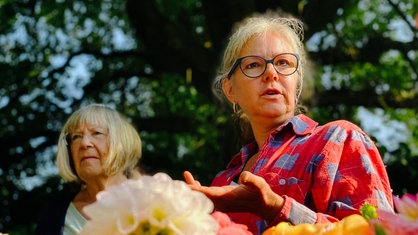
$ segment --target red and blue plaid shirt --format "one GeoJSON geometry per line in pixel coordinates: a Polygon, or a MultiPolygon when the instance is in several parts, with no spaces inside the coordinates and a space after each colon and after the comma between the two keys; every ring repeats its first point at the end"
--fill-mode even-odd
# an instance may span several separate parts
{"type": "MultiPolygon", "coordinates": [[[[386,170],[381,157],[374,143],[359,127],[350,122],[342,120],[331,122],[321,126],[316,122],[304,115],[297,115],[278,128],[271,134],[260,151],[258,158],[250,171],[255,174],[264,178],[274,191],[285,199],[284,207],[270,226],[282,221],[288,221],[293,224],[308,223],[335,222],[351,214],[357,213],[365,202],[377,207],[393,210],[392,193],[386,170]]],[[[226,170],[219,173],[212,182],[213,186],[231,185],[238,178],[247,160],[258,151],[257,143],[253,142],[245,146],[241,150],[229,163],[226,170]]],[[[254,234],[261,234],[269,225],[262,219],[250,213],[228,213],[234,222],[247,225],[254,234]]]]}

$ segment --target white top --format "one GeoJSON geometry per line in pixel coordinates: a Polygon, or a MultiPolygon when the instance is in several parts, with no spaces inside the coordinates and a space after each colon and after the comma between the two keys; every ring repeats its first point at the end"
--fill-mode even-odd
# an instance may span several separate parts
{"type": "Polygon", "coordinates": [[[64,227],[64,235],[77,235],[82,229],[87,222],[87,221],[75,207],[72,202],[71,202],[67,210],[64,227]]]}

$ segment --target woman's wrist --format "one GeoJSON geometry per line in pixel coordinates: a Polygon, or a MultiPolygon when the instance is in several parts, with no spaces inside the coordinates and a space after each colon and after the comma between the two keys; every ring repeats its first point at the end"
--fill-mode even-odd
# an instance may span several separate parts
{"type": "Polygon", "coordinates": [[[273,222],[279,217],[285,202],[285,199],[281,196],[273,192],[272,193],[269,197],[271,197],[266,201],[270,204],[267,204],[264,218],[267,222],[269,224],[273,222]]]}

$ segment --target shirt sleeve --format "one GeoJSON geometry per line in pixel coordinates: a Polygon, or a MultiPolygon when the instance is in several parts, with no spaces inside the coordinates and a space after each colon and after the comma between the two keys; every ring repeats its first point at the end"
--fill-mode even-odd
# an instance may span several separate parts
{"type": "Polygon", "coordinates": [[[393,210],[392,195],[387,173],[381,157],[376,147],[369,137],[356,126],[347,122],[342,122],[329,128],[325,137],[327,142],[321,151],[323,156],[322,160],[318,165],[313,176],[313,180],[310,192],[312,200],[308,206],[300,203],[290,197],[284,195],[285,202],[281,211],[270,225],[274,225],[281,221],[287,221],[293,224],[308,223],[319,223],[336,222],[349,215],[354,214],[359,214],[359,209],[366,203],[389,210],[393,210]]]}
{"type": "Polygon", "coordinates": [[[283,195],[285,202],[283,207],[281,211],[271,224],[268,226],[273,226],[278,224],[278,223],[283,221],[287,221],[293,224],[297,224],[308,223],[312,224],[317,223],[323,223],[336,222],[340,220],[327,214],[317,213],[302,204],[299,203],[292,198],[285,195],[283,195]]]}

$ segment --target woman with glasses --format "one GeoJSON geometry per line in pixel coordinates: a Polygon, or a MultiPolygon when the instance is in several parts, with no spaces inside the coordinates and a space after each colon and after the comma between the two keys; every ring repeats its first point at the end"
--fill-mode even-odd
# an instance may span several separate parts
{"type": "Polygon", "coordinates": [[[279,17],[270,12],[245,19],[233,33],[226,48],[220,68],[214,82],[214,89],[221,98],[225,98],[231,105],[239,125],[243,145],[239,153],[234,156],[225,169],[217,174],[210,187],[201,186],[187,170],[184,174],[185,180],[191,188],[203,192],[215,203],[215,209],[227,213],[234,222],[247,225],[254,234],[260,234],[268,227],[283,221],[287,221],[293,224],[335,222],[351,214],[359,213],[359,209],[366,203],[382,208],[392,210],[392,194],[386,170],[378,150],[368,135],[351,122],[340,120],[320,125],[302,113],[299,102],[307,60],[303,42],[303,24],[297,19],[289,16],[279,17]]]}
{"type": "Polygon", "coordinates": [[[47,203],[41,214],[37,227],[36,234],[49,235],[55,235],[62,234],[67,235],[79,233],[89,218],[83,211],[84,207],[96,201],[96,195],[112,185],[119,184],[125,181],[129,178],[138,177],[138,163],[141,157],[141,140],[137,131],[126,118],[116,111],[101,104],[90,104],[74,112],[68,119],[62,130],[58,140],[57,163],[60,175],[65,182],[76,185],[77,190],[73,193],[68,193],[61,198],[47,203]]]}

